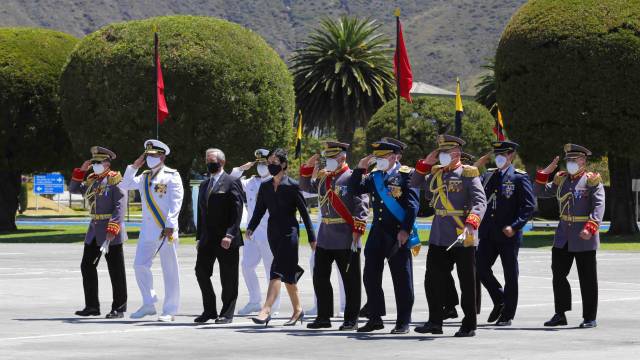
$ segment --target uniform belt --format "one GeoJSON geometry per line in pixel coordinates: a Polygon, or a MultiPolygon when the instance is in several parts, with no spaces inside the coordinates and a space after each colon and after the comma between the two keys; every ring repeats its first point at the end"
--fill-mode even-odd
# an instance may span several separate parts
{"type": "Polygon", "coordinates": [[[325,224],[339,224],[346,223],[346,221],[342,218],[322,218],[322,223],[325,224]]]}
{"type": "Polygon", "coordinates": [[[560,218],[560,220],[567,222],[586,222],[590,220],[590,217],[588,216],[577,216],[561,215],[560,218]]]}
{"type": "Polygon", "coordinates": [[[461,210],[453,210],[439,209],[435,209],[435,214],[439,216],[463,216],[465,215],[465,211],[461,210]]]}
{"type": "Polygon", "coordinates": [[[92,220],[107,220],[111,218],[112,216],[112,214],[90,214],[92,220]]]}

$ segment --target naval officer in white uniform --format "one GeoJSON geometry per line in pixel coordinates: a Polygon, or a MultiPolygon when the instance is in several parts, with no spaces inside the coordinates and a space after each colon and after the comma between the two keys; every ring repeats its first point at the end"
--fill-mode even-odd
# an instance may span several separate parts
{"type": "Polygon", "coordinates": [[[165,293],[162,314],[158,317],[159,321],[169,322],[174,320],[174,316],[178,311],[180,299],[179,274],[179,267],[177,257],[178,233],[178,218],[182,203],[184,191],[180,175],[177,170],[165,166],[164,161],[171,151],[167,145],[158,140],[147,140],[144,145],[146,150],[133,164],[128,166],[119,186],[124,190],[138,190],[141,196],[142,208],[142,221],[134,263],[136,279],[143,298],[143,305],[135,312],[131,314],[131,318],[136,319],[156,314],[155,304],[158,300],[153,284],[153,278],[151,267],[156,254],[160,257],[163,274],[165,293]],[[149,169],[136,176],[137,172],[145,162],[149,169]]]}

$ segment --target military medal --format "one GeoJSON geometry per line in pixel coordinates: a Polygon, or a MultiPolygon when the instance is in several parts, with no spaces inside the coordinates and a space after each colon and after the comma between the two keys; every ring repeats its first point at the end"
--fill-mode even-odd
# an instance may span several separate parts
{"type": "Polygon", "coordinates": [[[159,183],[161,184],[156,184],[154,187],[154,191],[159,194],[160,198],[161,197],[166,194],[167,190],[167,185],[165,184],[163,184],[159,183]]]}

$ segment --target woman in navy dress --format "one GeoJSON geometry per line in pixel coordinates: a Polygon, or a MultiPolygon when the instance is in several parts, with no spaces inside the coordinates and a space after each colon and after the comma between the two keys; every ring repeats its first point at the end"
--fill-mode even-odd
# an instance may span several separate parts
{"type": "Polygon", "coordinates": [[[296,210],[300,213],[307,231],[310,247],[315,248],[315,232],[307,209],[305,200],[300,190],[297,182],[286,175],[288,162],[286,150],[276,149],[269,154],[268,161],[268,168],[273,178],[261,184],[258,194],[255,208],[247,229],[247,235],[250,239],[267,209],[270,214],[267,231],[269,245],[273,255],[273,259],[270,271],[270,281],[266,300],[264,305],[257,317],[251,318],[255,323],[268,325],[271,318],[271,308],[280,291],[282,281],[284,283],[292,303],[293,311],[291,319],[283,325],[288,326],[295,325],[298,321],[302,322],[304,315],[296,283],[304,271],[298,264],[299,225],[296,216],[296,210]]]}

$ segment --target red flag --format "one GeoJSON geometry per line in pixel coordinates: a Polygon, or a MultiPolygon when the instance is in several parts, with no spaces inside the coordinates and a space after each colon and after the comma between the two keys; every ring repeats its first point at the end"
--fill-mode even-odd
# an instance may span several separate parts
{"type": "Polygon", "coordinates": [[[155,32],[155,56],[157,88],[157,123],[162,124],[165,118],[169,115],[169,113],[164,94],[164,84],[158,47],[158,36],[155,32]]]}
{"type": "Polygon", "coordinates": [[[412,83],[413,77],[408,55],[403,38],[402,27],[398,15],[397,18],[397,40],[394,58],[394,72],[396,79],[400,96],[405,98],[408,102],[412,102],[410,91],[412,87],[412,83]]]}

